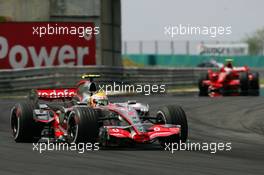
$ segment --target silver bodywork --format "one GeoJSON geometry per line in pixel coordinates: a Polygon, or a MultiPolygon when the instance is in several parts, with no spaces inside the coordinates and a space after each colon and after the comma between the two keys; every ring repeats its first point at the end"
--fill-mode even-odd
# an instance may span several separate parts
{"type": "Polygon", "coordinates": [[[128,107],[128,108],[130,107],[137,111],[140,115],[145,115],[149,113],[149,105],[147,104],[139,103],[135,101],[127,101],[129,102],[119,103],[113,103],[121,106],[128,107]]]}

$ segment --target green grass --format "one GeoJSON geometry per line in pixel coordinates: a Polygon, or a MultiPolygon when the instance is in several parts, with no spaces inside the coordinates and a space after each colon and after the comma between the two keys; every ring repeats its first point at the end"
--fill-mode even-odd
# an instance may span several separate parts
{"type": "Polygon", "coordinates": [[[264,85],[264,79],[260,79],[260,84],[263,85],[264,85]]]}

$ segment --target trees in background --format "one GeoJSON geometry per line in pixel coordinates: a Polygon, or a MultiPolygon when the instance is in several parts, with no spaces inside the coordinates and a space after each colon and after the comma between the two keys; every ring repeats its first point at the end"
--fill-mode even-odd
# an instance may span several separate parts
{"type": "Polygon", "coordinates": [[[264,51],[264,28],[260,29],[256,31],[252,34],[247,36],[245,40],[246,44],[247,42],[249,46],[249,54],[252,55],[263,55],[264,51]]]}

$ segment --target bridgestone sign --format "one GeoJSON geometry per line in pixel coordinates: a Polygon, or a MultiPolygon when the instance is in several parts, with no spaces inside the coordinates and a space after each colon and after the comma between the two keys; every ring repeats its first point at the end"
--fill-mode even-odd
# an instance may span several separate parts
{"type": "Polygon", "coordinates": [[[241,56],[248,55],[248,44],[244,43],[234,43],[229,44],[200,44],[198,47],[198,54],[201,55],[218,56],[241,56]]]}

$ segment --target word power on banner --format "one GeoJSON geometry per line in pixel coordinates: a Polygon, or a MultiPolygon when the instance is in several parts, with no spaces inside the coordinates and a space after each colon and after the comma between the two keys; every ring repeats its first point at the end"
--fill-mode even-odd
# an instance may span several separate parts
{"type": "Polygon", "coordinates": [[[96,48],[95,35],[99,33],[98,27],[94,27],[94,23],[72,22],[68,23],[64,22],[17,22],[0,23],[0,69],[20,69],[32,67],[41,67],[64,66],[71,66],[94,65],[96,64],[95,54],[96,48]],[[87,32],[89,32],[88,36],[87,38],[87,32]]]}

